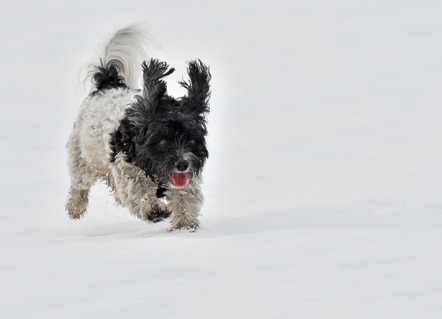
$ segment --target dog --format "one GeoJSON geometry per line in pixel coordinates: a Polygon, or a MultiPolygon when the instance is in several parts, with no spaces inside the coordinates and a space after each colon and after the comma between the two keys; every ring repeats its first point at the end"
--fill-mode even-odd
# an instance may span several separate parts
{"type": "Polygon", "coordinates": [[[211,74],[209,67],[199,60],[189,61],[187,71],[189,80],[178,82],[188,93],[178,99],[168,95],[164,78],[175,71],[166,63],[153,58],[145,61],[147,33],[137,24],[119,30],[105,43],[101,53],[88,68],[88,77],[92,82],[91,92],[82,104],[67,144],[67,162],[71,180],[66,207],[70,219],[80,219],[86,212],[90,187],[98,180],[105,181],[112,190],[117,203],[128,209],[130,213],[147,222],[154,223],[170,218],[171,230],[182,229],[197,230],[200,225],[198,218],[203,201],[201,189],[201,174],[208,155],[206,143],[207,129],[207,116],[209,108],[211,74]],[[137,89],[137,83],[141,78],[142,71],[142,89],[137,89]]]}

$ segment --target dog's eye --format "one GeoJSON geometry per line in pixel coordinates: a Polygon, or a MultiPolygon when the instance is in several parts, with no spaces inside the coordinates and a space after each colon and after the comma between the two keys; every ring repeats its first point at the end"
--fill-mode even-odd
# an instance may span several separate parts
{"type": "Polygon", "coordinates": [[[167,145],[167,141],[166,140],[162,140],[158,143],[162,146],[166,146],[167,145]]]}

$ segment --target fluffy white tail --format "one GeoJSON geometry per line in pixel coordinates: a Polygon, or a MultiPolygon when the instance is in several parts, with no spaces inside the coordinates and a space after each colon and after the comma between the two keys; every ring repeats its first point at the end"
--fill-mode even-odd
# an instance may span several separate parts
{"type": "Polygon", "coordinates": [[[129,87],[138,88],[142,72],[141,63],[148,58],[147,45],[152,42],[146,30],[145,24],[141,23],[137,23],[118,30],[113,34],[102,42],[99,46],[95,57],[88,61],[82,69],[86,71],[86,76],[83,82],[86,83],[92,80],[93,85],[92,90],[99,88],[104,84],[100,81],[110,81],[109,74],[116,70],[119,80],[129,87]]]}

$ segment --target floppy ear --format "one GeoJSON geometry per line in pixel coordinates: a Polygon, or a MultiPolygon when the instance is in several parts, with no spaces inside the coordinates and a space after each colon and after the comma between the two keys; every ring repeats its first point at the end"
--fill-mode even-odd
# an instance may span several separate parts
{"type": "Polygon", "coordinates": [[[183,81],[179,82],[180,85],[187,89],[188,92],[187,95],[182,98],[183,104],[187,107],[192,111],[200,114],[209,112],[210,84],[211,76],[209,67],[208,67],[199,60],[194,60],[189,62],[188,66],[188,70],[189,82],[183,81]]]}
{"type": "Polygon", "coordinates": [[[125,118],[120,122],[120,126],[115,132],[111,133],[110,147],[111,151],[110,158],[110,162],[115,162],[118,154],[122,155],[124,160],[137,166],[145,171],[146,175],[153,178],[151,170],[152,170],[152,161],[145,153],[145,147],[138,148],[137,144],[140,137],[144,138],[144,136],[139,134],[145,128],[137,126],[137,120],[132,117],[137,115],[133,110],[129,108],[125,118]],[[138,151],[139,155],[136,155],[138,151]]]}
{"type": "Polygon", "coordinates": [[[142,62],[143,74],[143,97],[137,96],[136,98],[144,107],[148,112],[152,113],[156,112],[160,102],[166,93],[167,89],[166,81],[160,80],[164,77],[169,75],[174,72],[174,68],[170,68],[166,62],[161,62],[156,59],[152,59],[148,62],[142,62]]]}
{"type": "Polygon", "coordinates": [[[134,120],[130,119],[131,113],[133,113],[132,109],[128,108],[126,113],[130,113],[122,120],[121,120],[119,128],[115,132],[111,133],[110,147],[112,151],[110,161],[114,162],[119,152],[123,153],[126,161],[131,162],[135,161],[135,139],[138,134],[139,130],[134,120]]]}

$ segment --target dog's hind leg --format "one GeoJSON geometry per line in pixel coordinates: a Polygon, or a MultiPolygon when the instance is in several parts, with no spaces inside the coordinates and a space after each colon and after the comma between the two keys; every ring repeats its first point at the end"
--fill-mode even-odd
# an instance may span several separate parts
{"type": "Polygon", "coordinates": [[[81,158],[81,151],[78,145],[77,140],[73,134],[70,139],[67,146],[68,152],[68,157],[67,162],[71,178],[71,184],[68,197],[66,204],[66,209],[71,219],[79,219],[87,209],[89,189],[97,179],[97,175],[92,167],[81,158]]]}
{"type": "Polygon", "coordinates": [[[88,202],[88,197],[89,189],[76,189],[71,185],[67,202],[66,203],[66,209],[70,218],[73,219],[79,219],[83,215],[87,208],[88,202]]]}

